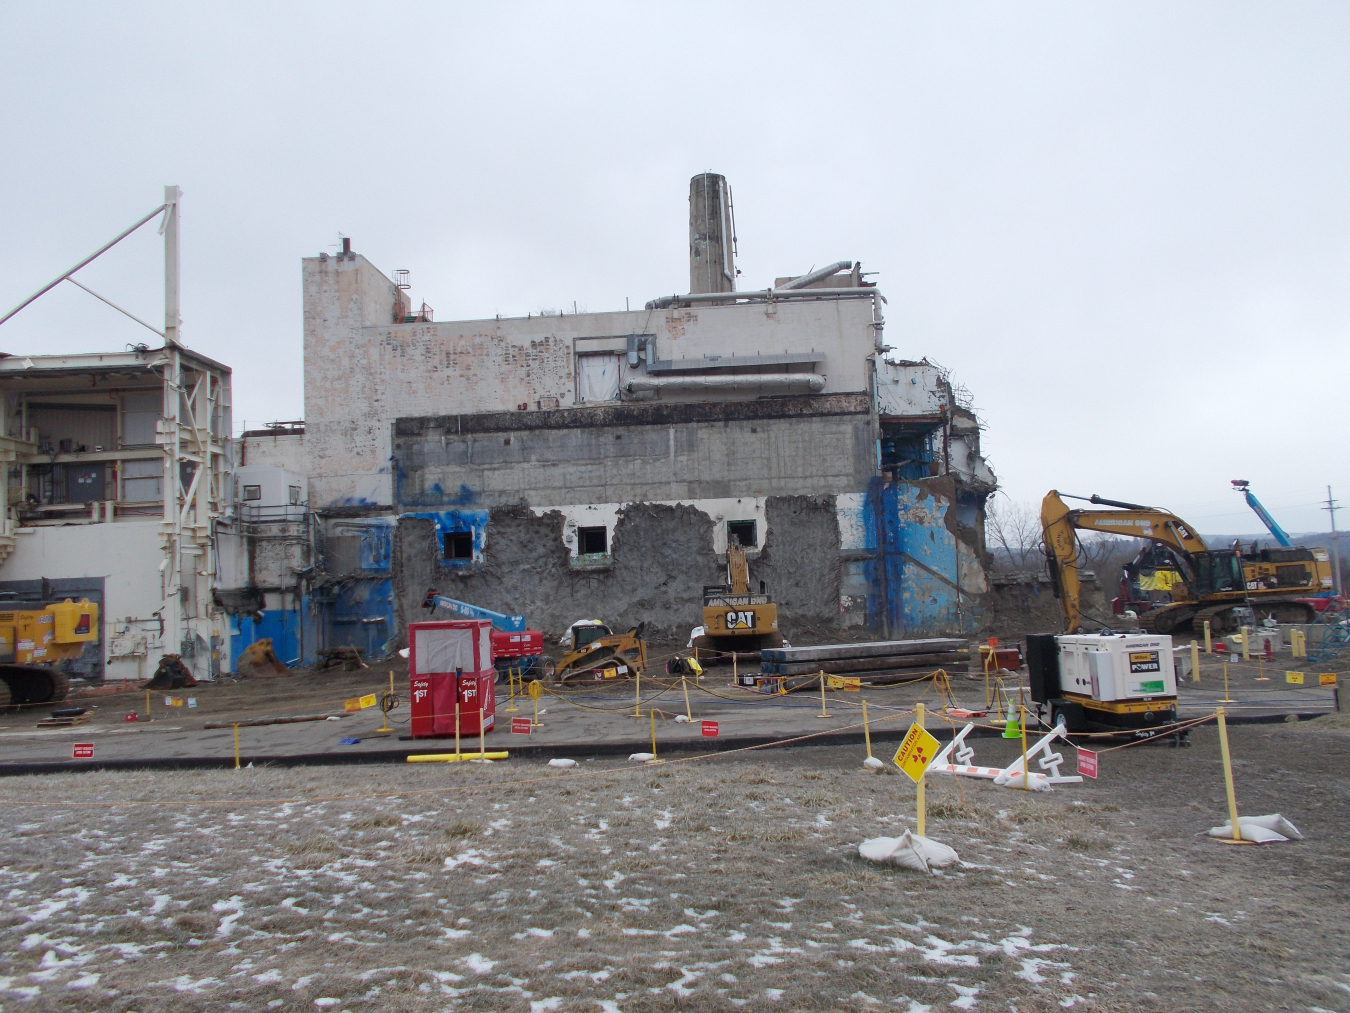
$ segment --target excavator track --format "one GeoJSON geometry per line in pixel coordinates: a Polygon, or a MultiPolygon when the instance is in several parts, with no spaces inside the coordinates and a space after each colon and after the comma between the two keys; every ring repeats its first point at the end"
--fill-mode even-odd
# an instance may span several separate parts
{"type": "Polygon", "coordinates": [[[9,699],[6,703],[15,704],[36,704],[55,703],[65,700],[69,693],[69,679],[65,673],[50,665],[0,664],[0,680],[4,683],[9,699]]]}

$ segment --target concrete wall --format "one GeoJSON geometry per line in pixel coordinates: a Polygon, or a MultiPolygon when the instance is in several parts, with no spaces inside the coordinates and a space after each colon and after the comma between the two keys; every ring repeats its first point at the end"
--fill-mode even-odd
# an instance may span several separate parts
{"type": "Polygon", "coordinates": [[[165,648],[161,645],[158,620],[152,615],[162,604],[161,576],[158,566],[162,558],[158,522],[122,522],[114,524],[78,525],[24,529],[2,571],[5,580],[103,577],[105,600],[100,618],[104,628],[105,678],[111,681],[149,678],[165,648]]]}
{"type": "MultiPolygon", "coordinates": [[[[630,503],[619,510],[608,568],[577,571],[562,538],[565,516],[556,510],[540,514],[522,505],[497,507],[488,511],[489,550],[481,568],[448,574],[439,564],[435,528],[430,519],[400,519],[394,546],[394,582],[400,634],[406,637],[406,623],[423,617],[420,605],[427,587],[483,607],[526,616],[532,628],[543,629],[554,643],[574,620],[595,617],[624,630],[645,621],[651,639],[684,643],[691,629],[701,622],[702,586],[725,581],[725,566],[714,551],[713,520],[704,512],[687,504],[630,503]]],[[[752,580],[763,580],[779,605],[781,627],[790,638],[828,635],[839,628],[839,552],[832,497],[767,497],[768,535],[763,549],[752,565],[752,580]]]]}
{"type": "Polygon", "coordinates": [[[237,466],[270,465],[298,475],[307,476],[309,472],[309,463],[304,434],[287,434],[280,435],[247,436],[237,440],[234,458],[237,466]]]}
{"type": "Polygon", "coordinates": [[[480,509],[524,501],[534,507],[823,494],[864,488],[874,469],[874,436],[866,395],[837,395],[744,402],[673,405],[632,405],[526,413],[503,413],[400,420],[395,430],[396,496],[399,510],[480,509]]]}
{"type": "MultiPolygon", "coordinates": [[[[624,352],[628,334],[654,335],[654,357],[661,360],[816,351],[823,357],[814,368],[827,377],[826,393],[867,391],[867,356],[872,351],[871,306],[867,299],[813,301],[434,323],[393,324],[393,306],[400,293],[374,266],[357,254],[353,259],[303,260],[306,433],[314,504],[319,507],[390,503],[394,494],[388,471],[390,425],[396,417],[420,416],[573,406],[576,402],[576,353],[624,352]]],[[[662,402],[690,400],[701,395],[661,393],[662,402]]],[[[753,398],[755,393],[719,394],[719,398],[753,398]]]]}

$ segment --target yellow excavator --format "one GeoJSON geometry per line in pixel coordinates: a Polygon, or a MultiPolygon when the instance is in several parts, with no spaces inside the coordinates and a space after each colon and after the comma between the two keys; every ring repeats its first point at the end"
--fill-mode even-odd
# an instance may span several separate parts
{"type": "Polygon", "coordinates": [[[1325,592],[1323,565],[1314,552],[1306,549],[1309,559],[1286,571],[1283,583],[1274,583],[1263,576],[1268,567],[1258,560],[1245,561],[1239,549],[1211,550],[1190,524],[1164,509],[1093,497],[1075,497],[1052,490],[1043,498],[1041,515],[1045,551],[1054,591],[1061,605],[1066,631],[1076,633],[1082,631],[1081,590],[1077,530],[1089,530],[1145,539],[1168,548],[1178,576],[1167,588],[1171,599],[1139,614],[1139,623],[1147,632],[1167,634],[1190,625],[1197,629],[1207,620],[1215,634],[1238,628],[1235,608],[1251,607],[1256,621],[1269,617],[1284,623],[1314,622],[1316,610],[1305,598],[1325,592]],[[1113,508],[1106,510],[1072,509],[1064,502],[1065,497],[1113,508]]]}
{"type": "Polygon", "coordinates": [[[58,667],[60,662],[78,658],[88,643],[97,641],[99,634],[99,608],[85,599],[77,603],[67,600],[38,609],[0,610],[0,706],[54,703],[65,699],[69,691],[68,675],[58,667]]]}
{"type": "Polygon", "coordinates": [[[759,650],[783,646],[784,639],[778,627],[777,606],[766,592],[761,580],[759,594],[751,594],[749,569],[747,556],[736,535],[729,535],[727,551],[727,583],[723,585],[708,585],[703,588],[702,633],[694,638],[691,646],[697,649],[700,659],[707,661],[728,660],[734,653],[747,652],[753,653],[757,662],[759,650]]]}

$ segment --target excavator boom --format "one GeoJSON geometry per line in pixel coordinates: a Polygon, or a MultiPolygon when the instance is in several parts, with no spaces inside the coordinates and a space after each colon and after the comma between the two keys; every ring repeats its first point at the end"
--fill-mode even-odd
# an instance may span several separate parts
{"type": "MultiPolygon", "coordinates": [[[[1147,539],[1164,544],[1177,551],[1184,560],[1195,553],[1209,551],[1206,543],[1185,521],[1168,511],[1136,504],[1118,504],[1125,509],[1091,510],[1069,508],[1057,490],[1052,490],[1043,498],[1041,514],[1046,555],[1056,595],[1060,602],[1066,628],[1070,632],[1078,631],[1081,623],[1081,583],[1078,570],[1080,548],[1076,531],[1082,529],[1147,539]]],[[[1087,501],[1097,504],[1117,504],[1095,495],[1087,501]]]]}

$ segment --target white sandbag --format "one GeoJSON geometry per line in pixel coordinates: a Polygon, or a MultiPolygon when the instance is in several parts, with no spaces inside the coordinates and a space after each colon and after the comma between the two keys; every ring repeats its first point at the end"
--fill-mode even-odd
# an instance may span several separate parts
{"type": "MultiPolygon", "coordinates": [[[[1020,772],[1012,774],[1005,771],[994,778],[993,784],[1018,789],[1025,789],[1024,775],[1020,772]]],[[[1030,775],[1030,788],[1034,791],[1052,791],[1051,786],[1047,776],[1033,771],[1030,775]]]]}
{"type": "Polygon", "coordinates": [[[569,769],[577,766],[577,761],[566,758],[555,758],[548,761],[547,767],[562,769],[569,769]]]}
{"type": "Polygon", "coordinates": [[[410,648],[403,648],[397,652],[400,657],[407,660],[410,656],[410,648]]]}
{"type": "Polygon", "coordinates": [[[629,761],[636,762],[647,762],[652,760],[656,757],[651,753],[634,753],[629,756],[629,761]]]}
{"type": "Polygon", "coordinates": [[[948,846],[906,830],[899,838],[877,838],[864,841],[859,847],[859,855],[864,859],[884,864],[890,864],[925,872],[951,865],[959,860],[956,852],[948,846]]]}
{"type": "MultiPolygon", "coordinates": [[[[1271,843],[1286,842],[1291,839],[1303,840],[1303,836],[1293,824],[1279,813],[1265,816],[1239,817],[1239,833],[1242,839],[1263,843],[1271,843]]],[[[1220,826],[1211,828],[1208,832],[1209,837],[1228,838],[1232,836],[1231,819],[1220,826]]]]}
{"type": "Polygon", "coordinates": [[[688,723],[691,719],[687,715],[677,714],[675,718],[675,723],[688,723]]]}
{"type": "Polygon", "coordinates": [[[865,767],[872,770],[881,770],[884,766],[884,762],[880,759],[876,757],[869,757],[863,761],[864,768],[865,767]]]}

